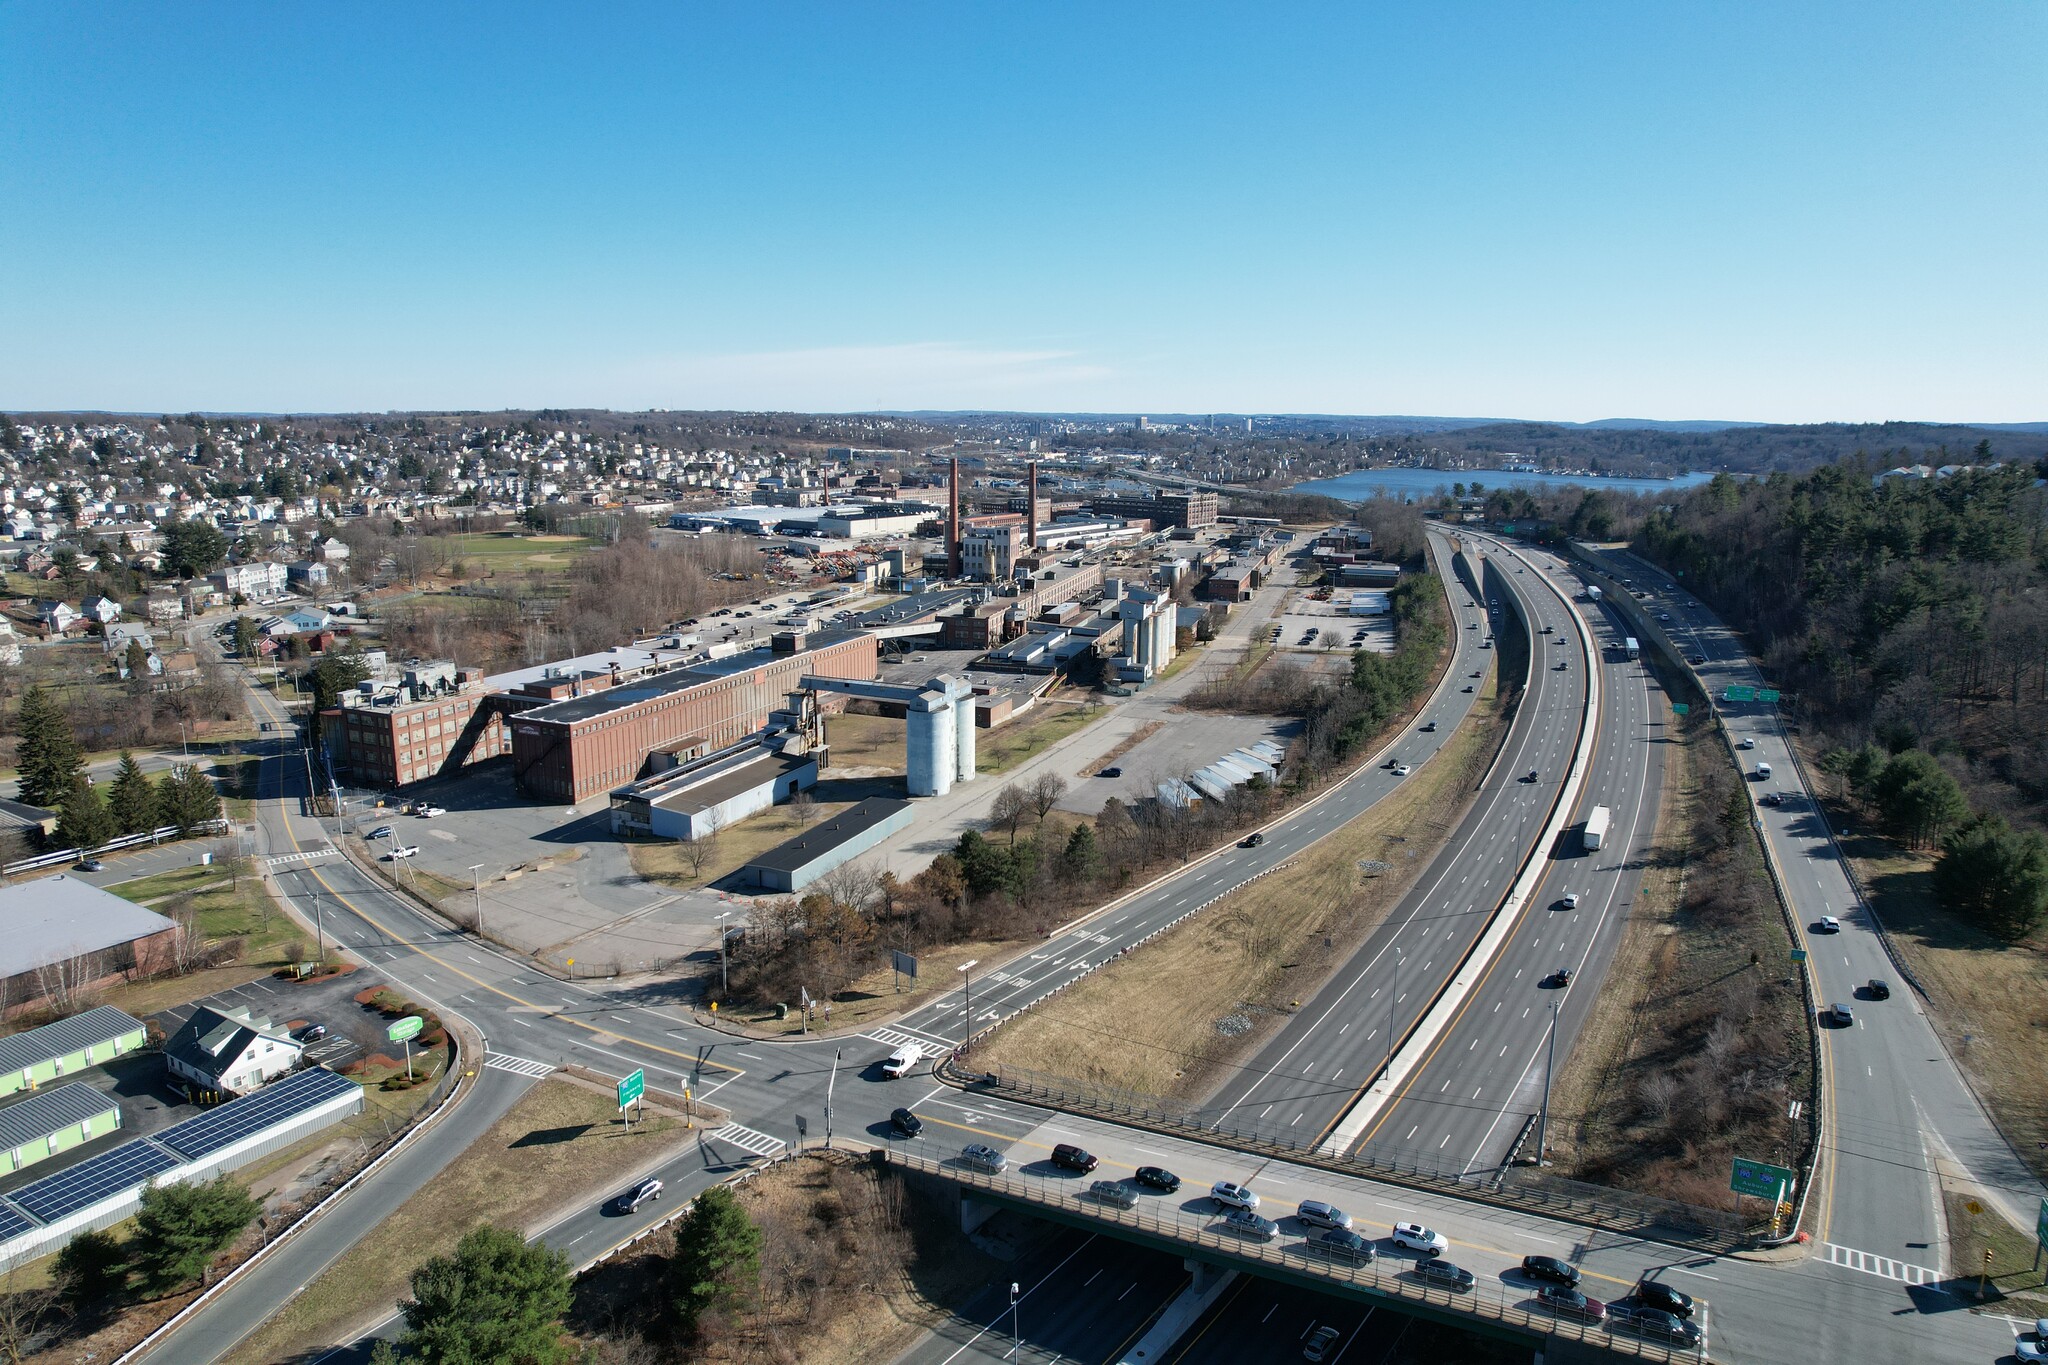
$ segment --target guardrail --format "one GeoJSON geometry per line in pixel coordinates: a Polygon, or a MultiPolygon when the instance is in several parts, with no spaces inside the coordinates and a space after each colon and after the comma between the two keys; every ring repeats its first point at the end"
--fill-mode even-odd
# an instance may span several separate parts
{"type": "Polygon", "coordinates": [[[1191,1107],[1138,1092],[1100,1088],[1002,1063],[985,1072],[964,1067],[957,1052],[942,1061],[932,1074],[958,1088],[1272,1158],[1344,1176],[1371,1180],[1578,1224],[1608,1232],[1653,1239],[1722,1255],[1754,1244],[1745,1223],[1730,1213],[1574,1181],[1529,1167],[1484,1168],[1470,1172],[1428,1160],[1396,1161],[1365,1151],[1353,1156],[1331,1156],[1297,1140],[1208,1120],[1191,1107]]]}
{"type": "Polygon", "coordinates": [[[1576,1321],[1522,1305],[1535,1291],[1506,1281],[1477,1282],[1463,1293],[1414,1276],[1412,1261],[1387,1257],[1363,1263],[1336,1260],[1313,1253],[1310,1242],[1281,1239],[1263,1243],[1222,1230],[1218,1215],[1192,1214],[1177,1206],[1162,1214],[1160,1201],[1144,1201],[1130,1210],[1086,1197],[1086,1187],[1071,1179],[1013,1173],[998,1175],[904,1151],[883,1148],[881,1158],[893,1166],[950,1182],[960,1187],[1031,1207],[1057,1208],[1063,1216],[1156,1238],[1227,1263],[1235,1262],[1255,1271],[1282,1268],[1294,1275],[1327,1282],[1329,1288],[1368,1292],[1435,1316],[1459,1315],[1532,1338],[1580,1342],[1607,1352],[1656,1361],[1706,1362],[1706,1347],[1687,1348],[1648,1339],[1598,1323],[1576,1321]]]}
{"type": "Polygon", "coordinates": [[[122,836],[90,849],[74,848],[49,852],[0,865],[0,875],[11,875],[147,844],[158,844],[186,838],[225,833],[231,827],[226,819],[203,822],[186,832],[174,825],[159,827],[153,830],[122,836]]]}

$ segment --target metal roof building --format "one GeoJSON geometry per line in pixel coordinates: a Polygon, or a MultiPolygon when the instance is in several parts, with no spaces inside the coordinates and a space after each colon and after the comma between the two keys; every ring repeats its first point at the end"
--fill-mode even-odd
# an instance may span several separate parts
{"type": "Polygon", "coordinates": [[[121,1125],[119,1106],[115,1099],[87,1084],[75,1082],[41,1092],[0,1107],[0,1174],[12,1173],[65,1150],[117,1130],[121,1125]]]}
{"type": "Polygon", "coordinates": [[[145,1024],[112,1005],[102,1005],[70,1018],[0,1039],[0,1097],[103,1063],[115,1056],[142,1047],[146,1040],[145,1024]]]}

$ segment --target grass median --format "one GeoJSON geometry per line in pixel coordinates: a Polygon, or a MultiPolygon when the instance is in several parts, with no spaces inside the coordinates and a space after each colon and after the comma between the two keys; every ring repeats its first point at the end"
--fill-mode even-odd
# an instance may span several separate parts
{"type": "Polygon", "coordinates": [[[389,1314],[409,1292],[410,1275],[426,1258],[449,1253],[465,1231],[487,1221],[531,1232],[567,1199],[599,1200],[616,1191],[632,1173],[657,1160],[684,1130],[681,1120],[655,1115],[627,1130],[620,1122],[615,1099],[591,1086],[553,1078],[534,1086],[509,1112],[420,1191],[334,1262],[226,1358],[229,1365],[258,1365],[279,1359],[302,1358],[309,1347],[345,1339],[389,1314]]]}
{"type": "Polygon", "coordinates": [[[1431,761],[1373,808],[1264,877],[1000,1029],[978,1053],[984,1061],[1016,1064],[1093,1083],[1191,1100],[1202,1098],[1228,1079],[1352,954],[1406,891],[1465,812],[1504,735],[1506,720],[1490,676],[1468,716],[1431,761]]]}

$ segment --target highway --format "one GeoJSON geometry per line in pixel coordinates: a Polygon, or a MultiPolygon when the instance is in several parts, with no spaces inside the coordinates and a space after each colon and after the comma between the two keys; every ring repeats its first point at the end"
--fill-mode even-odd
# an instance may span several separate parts
{"type": "MultiPolygon", "coordinates": [[[[1531,622],[1528,687],[1501,755],[1484,777],[1481,794],[1437,856],[1359,952],[1247,1067],[1245,1077],[1224,1087],[1207,1110],[1214,1124],[1306,1141],[1325,1135],[1387,1063],[1390,1047],[1425,1011],[1504,899],[1558,794],[1577,735],[1585,697],[1585,661],[1563,600],[1534,583],[1510,561],[1496,558],[1496,580],[1519,600],[1522,621],[1531,622]]],[[[1435,1153],[1445,1151],[1433,1125],[1426,1146],[1435,1153]]]]}
{"type": "MultiPolygon", "coordinates": [[[[1641,610],[1675,617],[1660,627],[1689,654],[1707,659],[1695,669],[1712,694],[1732,740],[1753,740],[1755,748],[1736,752],[1752,773],[1758,760],[1772,765],[1771,778],[1749,783],[1756,797],[1771,789],[1786,794],[1785,805],[1756,808],[1796,914],[1820,1003],[1842,1001],[1853,1006],[1855,1026],[1821,1029],[1826,1091],[1823,1158],[1806,1224],[1817,1241],[1817,1261],[1859,1291],[1877,1282],[1900,1306],[1923,1299],[1916,1286],[1976,1269],[1945,1264],[1946,1230],[1940,1210],[1937,1158],[1954,1163],[2022,1229],[2030,1228],[2044,1190],[1993,1126],[1941,1043],[1918,997],[1901,979],[1854,890],[1821,812],[1802,782],[1775,705],[1719,700],[1729,685],[1769,685],[1739,637],[1668,577],[1634,556],[1613,555],[1613,573],[1657,594],[1641,610]],[[1865,988],[1875,978],[1893,986],[1889,1001],[1869,1000],[1865,988]],[[1822,915],[1836,916],[1840,932],[1818,932],[1822,915]]],[[[1819,1326],[1827,1358],[1849,1358],[1884,1347],[1884,1324],[1832,1313],[1819,1326]]]]}
{"type": "MultiPolygon", "coordinates": [[[[1495,1167],[1505,1160],[1528,1118],[1541,1110],[1553,1007],[1557,1015],[1556,1061],[1563,1063],[1605,980],[1653,840],[1662,781],[1665,702],[1646,666],[1626,659],[1622,631],[1598,608],[1586,611],[1603,671],[1601,723],[1592,774],[1529,908],[1450,1028],[1431,1045],[1425,1062],[1367,1131],[1358,1148],[1381,1160],[1434,1160],[1459,1173],[1495,1167]],[[1578,834],[1596,804],[1611,811],[1611,830],[1602,850],[1587,852],[1578,834]],[[1556,986],[1553,974],[1562,967],[1574,972],[1569,986],[1556,986]],[[1576,907],[1565,905],[1567,895],[1578,895],[1576,907]]],[[[1556,560],[1532,553],[1526,555],[1539,569],[1557,571],[1556,560]]],[[[1576,581],[1561,574],[1553,580],[1568,594],[1576,581]]]]}

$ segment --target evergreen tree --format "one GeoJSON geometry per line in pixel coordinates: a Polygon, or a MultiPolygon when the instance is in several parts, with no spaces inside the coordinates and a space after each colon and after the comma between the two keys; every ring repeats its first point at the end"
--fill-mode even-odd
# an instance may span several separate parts
{"type": "Polygon", "coordinates": [[[1068,883],[1083,884],[1091,882],[1101,873],[1102,859],[1092,826],[1084,823],[1075,826],[1060,857],[1058,868],[1060,878],[1068,883]]]}
{"type": "Polygon", "coordinates": [[[700,1194],[677,1228],[675,1250],[669,1264],[669,1277],[675,1312],[685,1332],[693,1333],[705,1313],[730,1310],[748,1303],[758,1285],[762,1237],[727,1186],[712,1186],[700,1194]]]}
{"type": "Polygon", "coordinates": [[[246,616],[237,616],[233,622],[234,648],[237,655],[245,659],[253,656],[260,636],[256,622],[246,616]]]}
{"type": "Polygon", "coordinates": [[[574,1355],[563,1339],[561,1321],[574,1301],[567,1258],[558,1250],[524,1243],[516,1232],[486,1224],[466,1233],[451,1256],[430,1258],[411,1277],[413,1297],[400,1305],[407,1325],[402,1343],[408,1356],[431,1365],[561,1365],[574,1355]]]}
{"type": "Polygon", "coordinates": [[[156,816],[161,824],[176,825],[181,835],[188,835],[196,828],[220,818],[221,808],[219,797],[210,779],[193,764],[181,764],[166,772],[156,783],[156,816]]]}
{"type": "Polygon", "coordinates": [[[117,834],[129,834],[147,831],[156,827],[157,806],[156,793],[131,753],[123,750],[119,767],[107,788],[107,806],[117,834]]]}
{"type": "Polygon", "coordinates": [[[59,1251],[54,1263],[54,1276],[61,1296],[75,1314],[83,1312],[111,1297],[126,1286],[129,1274],[127,1250],[111,1232],[87,1231],[76,1235],[59,1251]]]}
{"type": "Polygon", "coordinates": [[[137,1267],[151,1285],[162,1290],[199,1280],[213,1257],[227,1246],[259,1215],[262,1206],[225,1175],[205,1184],[175,1183],[145,1188],[136,1218],[133,1245],[137,1267]]]}
{"type": "Polygon", "coordinates": [[[1980,815],[1947,836],[1932,876],[1940,903],[1990,933],[2012,943],[2030,934],[2048,913],[2048,843],[2039,832],[2016,832],[1997,814],[1980,815]]]}
{"type": "Polygon", "coordinates": [[[1915,749],[1898,754],[1887,763],[1874,784],[1875,803],[1882,817],[1897,832],[1919,847],[1932,843],[1971,816],[1969,805],[1958,784],[1930,753],[1915,749]]]}
{"type": "Polygon", "coordinates": [[[165,570],[174,576],[184,578],[200,576],[210,572],[225,560],[228,549],[227,537],[214,526],[200,520],[182,520],[170,523],[163,529],[161,550],[165,570]]]}
{"type": "Polygon", "coordinates": [[[149,650],[139,639],[131,639],[124,653],[123,663],[131,689],[141,694],[148,690],[150,679],[148,664],[149,650]]]}
{"type": "Polygon", "coordinates": [[[20,800],[30,805],[52,809],[60,805],[77,780],[83,762],[69,722],[47,691],[38,684],[24,692],[16,719],[20,800]]]}
{"type": "Polygon", "coordinates": [[[106,843],[116,832],[114,821],[98,788],[79,778],[60,806],[60,816],[55,835],[59,847],[89,850],[106,843]]]}

